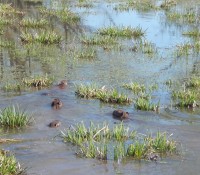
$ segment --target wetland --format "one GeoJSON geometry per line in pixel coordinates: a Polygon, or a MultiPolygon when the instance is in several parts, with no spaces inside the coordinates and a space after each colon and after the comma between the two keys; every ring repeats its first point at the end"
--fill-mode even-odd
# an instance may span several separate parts
{"type": "Polygon", "coordinates": [[[189,1],[185,0],[102,0],[80,0],[76,1],[64,0],[0,0],[0,7],[0,150],[0,159],[1,165],[0,174],[4,175],[9,174],[61,175],[66,174],[144,174],[179,175],[198,174],[200,170],[200,142],[198,138],[200,133],[200,26],[200,2],[196,0],[189,1]],[[115,110],[123,110],[127,117],[121,117],[117,118],[112,115],[115,110]],[[8,162],[9,166],[2,164],[8,162]]]}

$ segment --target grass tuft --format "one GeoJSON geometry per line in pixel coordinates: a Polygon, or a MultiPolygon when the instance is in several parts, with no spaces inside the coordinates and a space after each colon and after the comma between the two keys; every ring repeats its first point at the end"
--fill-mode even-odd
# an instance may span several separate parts
{"type": "Polygon", "coordinates": [[[151,101],[151,97],[148,95],[146,96],[141,96],[136,99],[135,106],[136,109],[146,111],[158,111],[159,105],[160,107],[159,102],[157,104],[153,104],[151,101]]]}
{"type": "Polygon", "coordinates": [[[62,38],[62,37],[58,35],[53,31],[42,31],[38,33],[37,33],[34,35],[30,33],[24,32],[22,32],[21,36],[20,34],[21,41],[24,43],[30,43],[37,42],[39,43],[48,45],[49,44],[59,44],[61,42],[62,38]]]}
{"type": "Polygon", "coordinates": [[[82,123],[72,126],[68,129],[63,132],[61,132],[63,140],[66,142],[70,142],[74,145],[78,146],[78,151],[76,152],[77,156],[82,157],[99,159],[104,160],[112,159],[116,161],[119,161],[128,157],[131,157],[138,160],[144,159],[148,159],[149,155],[152,153],[163,154],[167,155],[168,153],[170,154],[177,153],[177,144],[174,140],[170,139],[171,135],[169,136],[165,133],[157,132],[154,138],[151,134],[139,136],[134,130],[129,131],[129,128],[124,126],[123,122],[117,125],[112,128],[110,128],[108,124],[99,125],[95,125],[91,122],[89,127],[86,127],[82,121],[82,123]]]}
{"type": "Polygon", "coordinates": [[[98,99],[103,102],[108,103],[116,103],[120,104],[127,103],[131,103],[129,102],[133,101],[124,94],[119,92],[115,89],[109,90],[105,89],[105,87],[99,88],[95,85],[84,85],[80,84],[82,85],[76,86],[76,92],[75,90],[76,95],[82,98],[93,98],[98,99]]]}
{"type": "Polygon", "coordinates": [[[128,84],[123,84],[123,87],[127,89],[131,90],[136,94],[143,93],[147,90],[146,89],[144,84],[140,84],[136,82],[134,82],[136,83],[132,82],[128,84]]]}
{"type": "Polygon", "coordinates": [[[23,173],[24,171],[20,166],[20,164],[19,164],[13,154],[12,156],[8,151],[0,150],[0,174],[3,175],[18,175],[23,173]]]}
{"type": "Polygon", "coordinates": [[[145,31],[143,31],[141,27],[137,26],[139,27],[134,28],[130,27],[111,27],[99,29],[97,33],[101,35],[107,35],[111,37],[123,37],[132,38],[130,37],[136,38],[140,38],[144,36],[145,35],[145,31]]]}
{"type": "Polygon", "coordinates": [[[175,91],[172,92],[172,98],[177,102],[177,106],[182,107],[186,107],[190,108],[190,107],[192,108],[197,106],[197,99],[198,93],[194,92],[196,91],[192,91],[188,89],[187,90],[175,91]]]}
{"type": "Polygon", "coordinates": [[[2,110],[0,110],[0,125],[2,125],[2,126],[11,128],[22,127],[29,125],[30,123],[31,118],[28,115],[24,110],[19,109],[19,106],[12,106],[8,107],[2,110]]]}
{"type": "Polygon", "coordinates": [[[28,19],[24,19],[20,22],[20,26],[28,28],[43,28],[47,26],[48,25],[48,21],[45,19],[39,19],[39,20],[32,18],[26,18],[28,19]]]}
{"type": "Polygon", "coordinates": [[[26,86],[41,87],[47,87],[51,85],[52,85],[53,81],[53,77],[52,77],[47,76],[49,75],[43,76],[37,75],[39,76],[36,76],[28,78],[24,78],[22,81],[22,83],[26,85],[26,86]]]}

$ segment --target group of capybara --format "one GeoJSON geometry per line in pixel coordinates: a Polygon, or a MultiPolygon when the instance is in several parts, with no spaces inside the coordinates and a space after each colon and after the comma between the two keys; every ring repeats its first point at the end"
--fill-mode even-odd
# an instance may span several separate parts
{"type": "MultiPolygon", "coordinates": [[[[129,115],[129,113],[119,109],[118,110],[114,110],[112,114],[115,119],[124,120],[122,119],[127,119],[129,115]]],[[[51,105],[53,109],[57,110],[62,108],[63,104],[59,98],[55,98],[52,102],[51,105]]],[[[61,124],[62,123],[58,120],[55,120],[51,122],[48,126],[52,128],[55,128],[60,126],[61,124]]],[[[62,80],[58,85],[58,86],[60,89],[64,89],[67,85],[67,81],[66,80],[62,80]]],[[[48,96],[48,93],[47,94],[48,96]]]]}

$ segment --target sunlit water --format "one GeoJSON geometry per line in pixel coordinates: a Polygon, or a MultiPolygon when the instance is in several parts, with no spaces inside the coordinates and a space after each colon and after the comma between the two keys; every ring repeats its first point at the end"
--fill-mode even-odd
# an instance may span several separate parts
{"type": "MultiPolygon", "coordinates": [[[[61,79],[65,78],[69,80],[69,86],[65,89],[59,89],[56,86],[48,89],[35,92],[24,92],[18,96],[9,98],[5,92],[0,97],[0,109],[12,104],[18,104],[34,115],[34,121],[33,125],[22,131],[6,132],[2,130],[2,137],[25,139],[23,143],[7,144],[3,145],[3,147],[14,152],[17,158],[27,170],[28,174],[46,175],[81,174],[134,174],[141,175],[145,174],[152,175],[158,174],[165,175],[179,175],[198,174],[200,169],[200,149],[199,145],[200,123],[199,108],[195,111],[182,111],[172,108],[170,95],[172,91],[164,84],[168,80],[178,81],[190,76],[199,60],[199,56],[187,58],[178,58],[174,56],[173,50],[176,45],[190,40],[182,35],[184,29],[175,25],[171,24],[167,21],[163,11],[137,12],[138,11],[118,12],[113,10],[113,5],[109,3],[101,3],[95,2],[93,8],[89,9],[81,8],[83,9],[72,8],[81,15],[82,25],[85,29],[85,33],[92,32],[96,32],[99,28],[109,26],[130,26],[135,27],[139,26],[146,31],[146,40],[154,43],[158,50],[157,56],[153,58],[139,53],[130,52],[125,48],[120,52],[116,51],[104,52],[101,48],[97,48],[98,58],[93,61],[81,61],[69,64],[66,59],[66,65],[56,60],[52,68],[44,64],[42,65],[36,60],[32,59],[31,66],[26,62],[26,68],[24,72],[34,73],[39,72],[56,74],[57,79],[61,79]],[[158,130],[165,131],[172,133],[174,138],[181,143],[181,156],[165,158],[157,162],[146,161],[114,162],[110,160],[103,162],[96,160],[79,158],[74,155],[76,149],[70,144],[65,144],[58,135],[60,131],[71,125],[81,121],[88,123],[91,121],[98,123],[106,121],[112,125],[117,121],[112,118],[112,112],[117,106],[100,103],[98,100],[87,100],[77,98],[74,94],[74,83],[83,83],[98,82],[101,86],[105,85],[109,87],[120,87],[123,83],[127,83],[131,81],[137,81],[148,85],[153,83],[157,83],[159,87],[153,94],[161,102],[161,109],[159,114],[152,112],[143,112],[135,110],[133,104],[129,106],[120,106],[130,113],[130,119],[124,123],[141,133],[154,132],[158,130]],[[52,100],[58,97],[63,101],[64,105],[62,109],[57,111],[51,109],[50,105],[52,100]],[[46,126],[54,119],[59,119],[62,123],[61,127],[57,129],[53,129],[46,126]],[[41,96],[42,92],[49,92],[53,95],[47,96],[41,96]]],[[[4,78],[11,71],[11,75],[16,77],[12,70],[12,65],[10,61],[5,58],[9,58],[9,54],[3,51],[3,59],[1,75],[4,78]]],[[[52,7],[52,2],[46,0],[43,4],[48,7],[52,7]]],[[[54,8],[60,8],[60,3],[54,3],[54,8]]],[[[135,46],[133,42],[129,41],[131,46],[135,46]]]]}

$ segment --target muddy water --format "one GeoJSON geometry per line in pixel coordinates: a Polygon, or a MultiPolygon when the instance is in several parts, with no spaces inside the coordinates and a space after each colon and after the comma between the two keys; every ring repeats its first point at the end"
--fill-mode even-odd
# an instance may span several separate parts
{"type": "MultiPolygon", "coordinates": [[[[193,71],[199,72],[199,56],[184,57],[178,58],[174,56],[173,52],[176,45],[189,40],[188,38],[182,36],[182,32],[187,26],[178,26],[166,20],[164,11],[157,11],[141,12],[137,11],[119,12],[112,9],[116,4],[109,3],[95,2],[93,7],[88,9],[72,7],[73,10],[81,15],[82,19],[79,28],[84,28],[84,32],[96,32],[100,27],[104,27],[112,25],[119,26],[131,26],[135,27],[140,26],[146,30],[146,40],[151,41],[157,48],[158,52],[152,57],[139,53],[129,52],[127,47],[135,45],[130,40],[121,51],[113,50],[106,52],[100,48],[96,48],[98,54],[97,59],[93,61],[83,60],[73,60],[73,58],[60,58],[58,53],[67,52],[68,48],[74,44],[70,37],[66,38],[66,42],[60,49],[54,51],[54,53],[49,52],[45,53],[50,56],[55,55],[55,61],[48,64],[31,57],[28,65],[28,60],[25,67],[23,62],[18,62],[17,66],[11,64],[11,57],[6,50],[1,50],[1,71],[1,82],[7,77],[15,79],[20,78],[24,72],[29,75],[39,72],[45,73],[54,74],[58,80],[66,79],[70,82],[66,89],[59,89],[55,86],[39,91],[28,91],[12,96],[2,91],[0,98],[0,109],[12,104],[18,104],[23,108],[28,110],[34,117],[34,124],[28,128],[23,130],[7,131],[1,131],[2,137],[23,139],[24,141],[20,143],[2,145],[3,147],[14,152],[17,158],[21,163],[23,167],[27,167],[28,174],[44,175],[83,174],[146,174],[150,175],[159,174],[163,175],[168,174],[177,175],[198,174],[200,170],[200,142],[199,138],[200,130],[200,110],[190,111],[187,110],[183,111],[171,107],[171,89],[164,84],[169,79],[176,82],[190,76],[193,71]],[[180,148],[182,152],[181,156],[165,158],[156,163],[145,161],[134,161],[117,163],[110,160],[103,162],[96,160],[77,158],[74,154],[76,148],[69,144],[64,144],[58,134],[67,127],[78,122],[83,121],[86,123],[93,121],[97,123],[106,121],[112,124],[120,122],[113,119],[111,113],[117,106],[101,103],[97,100],[87,100],[77,98],[74,93],[74,83],[80,83],[97,82],[101,85],[116,87],[120,88],[121,84],[136,81],[149,85],[153,83],[157,83],[159,88],[153,94],[156,100],[160,100],[161,104],[161,109],[159,114],[152,112],[143,112],[135,110],[133,104],[129,106],[119,106],[129,112],[131,119],[124,123],[128,126],[134,128],[139,132],[144,133],[148,131],[154,132],[158,130],[165,131],[172,133],[175,139],[182,144],[180,148]],[[50,105],[53,98],[60,98],[63,102],[63,108],[59,110],[53,110],[50,105]],[[56,119],[60,120],[63,124],[57,129],[46,127],[50,122],[56,119]],[[42,96],[43,91],[52,94],[49,96],[42,96]]],[[[36,6],[43,5],[47,7],[59,8],[67,3],[60,1],[46,1],[36,6]]],[[[30,6],[20,1],[16,1],[15,5],[30,11],[34,14],[34,3],[30,6]]],[[[68,36],[64,31],[63,26],[59,24],[59,28],[63,35],[68,36]]]]}

